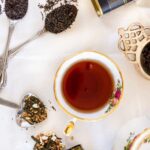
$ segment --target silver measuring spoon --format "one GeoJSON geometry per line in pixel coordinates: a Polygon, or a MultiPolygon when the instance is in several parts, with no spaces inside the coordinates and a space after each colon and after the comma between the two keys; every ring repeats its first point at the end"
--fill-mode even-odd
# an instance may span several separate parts
{"type": "Polygon", "coordinates": [[[34,35],[26,41],[21,44],[18,46],[10,50],[9,51],[9,56],[10,58],[14,56],[19,52],[20,52],[22,47],[34,40],[36,39],[46,32],[49,32],[57,34],[62,32],[69,28],[75,20],[77,15],[78,10],[77,9],[74,5],[66,4],[68,5],[63,5],[53,10],[53,11],[46,15],[45,22],[45,24],[42,30],[39,31],[34,35]],[[61,18],[65,18],[64,20],[61,18]]]}
{"type": "Polygon", "coordinates": [[[30,38],[21,44],[14,48],[8,51],[9,58],[11,58],[17,54],[19,52],[20,52],[22,47],[31,42],[35,40],[47,31],[45,29],[44,27],[43,29],[39,31],[34,35],[30,38]]]}
{"type": "Polygon", "coordinates": [[[15,27],[16,21],[10,21],[9,19],[9,27],[7,40],[4,52],[1,58],[0,73],[0,89],[4,87],[5,87],[6,83],[7,76],[6,73],[7,63],[8,57],[9,53],[8,55],[9,47],[10,43],[13,32],[15,27]]]}
{"type": "Polygon", "coordinates": [[[1,59],[0,72],[0,88],[1,88],[5,87],[6,83],[6,77],[7,79],[6,74],[7,64],[9,53],[8,54],[9,50],[9,47],[13,33],[14,30],[17,22],[25,16],[27,11],[28,5],[28,0],[5,0],[5,11],[7,18],[8,16],[9,22],[9,26],[7,40],[3,55],[2,55],[1,59]]]}
{"type": "Polygon", "coordinates": [[[38,97],[31,93],[27,93],[29,94],[26,94],[22,100],[20,105],[17,104],[9,101],[2,98],[0,98],[0,105],[6,106],[10,108],[16,109],[17,111],[16,117],[16,121],[19,126],[23,128],[28,128],[32,126],[34,126],[29,123],[23,118],[21,116],[24,111],[23,109],[25,105],[25,100],[30,97],[34,97],[40,100],[41,101],[38,97]]]}

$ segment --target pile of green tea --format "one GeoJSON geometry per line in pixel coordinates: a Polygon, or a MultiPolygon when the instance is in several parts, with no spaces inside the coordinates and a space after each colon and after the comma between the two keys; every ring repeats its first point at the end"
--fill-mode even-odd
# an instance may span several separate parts
{"type": "Polygon", "coordinates": [[[49,133],[42,133],[34,137],[33,135],[32,138],[35,142],[36,142],[34,146],[33,150],[65,150],[65,146],[63,145],[62,140],[61,138],[57,137],[55,133],[47,132],[49,133]]]}
{"type": "Polygon", "coordinates": [[[32,125],[40,123],[47,119],[47,109],[43,103],[37,98],[33,96],[28,96],[30,97],[26,97],[24,101],[23,111],[21,115],[21,119],[22,118],[30,124],[32,125]]]}
{"type": "Polygon", "coordinates": [[[62,138],[58,137],[54,132],[48,132],[46,133],[40,133],[40,134],[36,136],[32,136],[31,138],[36,142],[34,146],[33,150],[84,150],[81,145],[77,145],[71,148],[67,149],[66,148],[62,141],[62,138]]]}

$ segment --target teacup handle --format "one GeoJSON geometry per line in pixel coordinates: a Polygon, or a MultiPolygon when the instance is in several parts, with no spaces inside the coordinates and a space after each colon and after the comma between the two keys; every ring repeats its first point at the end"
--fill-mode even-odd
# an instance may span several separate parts
{"type": "Polygon", "coordinates": [[[74,118],[70,121],[69,122],[65,128],[64,130],[64,134],[67,136],[71,136],[70,135],[74,129],[75,128],[75,124],[77,120],[78,119],[74,118]]]}

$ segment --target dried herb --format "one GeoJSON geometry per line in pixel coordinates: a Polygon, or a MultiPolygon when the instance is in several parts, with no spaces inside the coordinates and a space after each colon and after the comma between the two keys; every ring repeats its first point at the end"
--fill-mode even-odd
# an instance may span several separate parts
{"type": "Polygon", "coordinates": [[[26,14],[28,7],[28,0],[6,0],[5,3],[5,12],[8,18],[12,19],[13,20],[17,20],[23,18],[26,14]]]}
{"type": "Polygon", "coordinates": [[[58,137],[53,133],[49,133],[43,134],[42,133],[36,136],[37,137],[32,136],[32,138],[36,143],[34,147],[34,150],[64,150],[64,145],[62,143],[62,139],[58,137]]]}
{"type": "Polygon", "coordinates": [[[70,27],[75,20],[75,19],[77,15],[77,11],[78,11],[76,7],[77,6],[67,4],[65,5],[63,5],[55,9],[46,16],[45,23],[45,29],[50,32],[55,33],[59,33],[65,30],[70,27]]]}
{"type": "Polygon", "coordinates": [[[56,109],[52,104],[50,100],[49,99],[50,107],[51,109],[55,111],[56,111],[56,109]]]}
{"type": "Polygon", "coordinates": [[[144,48],[141,54],[141,64],[145,72],[149,75],[150,75],[150,41],[144,48]]]}
{"type": "Polygon", "coordinates": [[[37,98],[33,96],[28,96],[30,97],[26,97],[24,103],[23,111],[21,115],[21,119],[22,118],[28,122],[29,124],[33,125],[39,123],[40,123],[46,119],[47,117],[47,110],[44,104],[37,98]]]}
{"type": "Polygon", "coordinates": [[[78,146],[75,146],[67,150],[84,150],[81,145],[76,145],[78,146]]]}

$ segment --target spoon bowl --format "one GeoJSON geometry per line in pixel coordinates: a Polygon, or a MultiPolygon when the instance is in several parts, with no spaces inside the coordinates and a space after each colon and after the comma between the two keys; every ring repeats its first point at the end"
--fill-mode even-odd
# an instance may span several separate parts
{"type": "Polygon", "coordinates": [[[29,94],[26,94],[22,100],[17,113],[16,118],[16,122],[18,125],[19,126],[23,128],[28,128],[32,126],[34,126],[30,124],[23,118],[21,116],[23,112],[23,110],[25,103],[25,99],[31,97],[32,96],[37,97],[31,93],[27,93],[29,94]]]}
{"type": "Polygon", "coordinates": [[[27,121],[27,120],[23,118],[22,114],[26,112],[25,111],[24,109],[26,104],[25,102],[28,98],[28,100],[34,98],[40,102],[43,107],[44,105],[40,99],[35,95],[31,93],[29,93],[25,95],[22,100],[19,106],[18,104],[17,104],[4,99],[0,98],[0,105],[6,106],[10,108],[16,109],[17,111],[16,118],[16,122],[18,125],[19,126],[22,128],[28,128],[36,125],[37,124],[38,124],[44,121],[45,119],[46,121],[47,115],[47,109],[45,106],[45,113],[46,113],[44,117],[45,117],[45,118],[41,120],[41,121],[37,123],[38,122],[33,122],[32,124],[27,121]]]}

